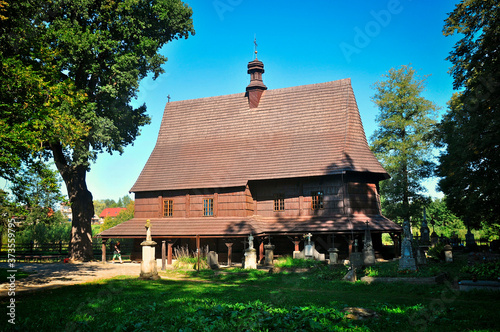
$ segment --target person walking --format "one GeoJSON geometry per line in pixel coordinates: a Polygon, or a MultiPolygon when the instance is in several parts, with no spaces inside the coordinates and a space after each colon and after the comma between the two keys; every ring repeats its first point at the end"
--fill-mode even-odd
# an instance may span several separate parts
{"type": "Polygon", "coordinates": [[[116,258],[118,258],[120,262],[120,264],[124,264],[123,263],[121,256],[120,241],[117,241],[117,242],[114,247],[114,253],[112,261],[113,264],[116,258]]]}

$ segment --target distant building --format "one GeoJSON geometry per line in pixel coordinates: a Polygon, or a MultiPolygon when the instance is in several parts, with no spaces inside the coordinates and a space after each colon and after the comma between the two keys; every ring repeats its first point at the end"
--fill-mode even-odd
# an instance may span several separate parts
{"type": "Polygon", "coordinates": [[[60,210],[63,215],[67,221],[71,222],[72,220],[72,210],[70,204],[66,202],[62,202],[60,206],[60,210]]]}
{"type": "Polygon", "coordinates": [[[127,209],[125,208],[117,207],[119,208],[106,208],[102,211],[100,215],[99,214],[100,221],[102,221],[107,217],[115,217],[122,211],[127,209]]]}
{"type": "Polygon", "coordinates": [[[268,90],[263,82],[264,64],[256,58],[247,65],[251,78],[245,92],[229,95],[167,103],[155,148],[131,191],[135,193],[135,211],[134,218],[101,233],[100,238],[136,238],[136,254],[140,256],[140,242],[145,238],[145,221],[150,218],[153,239],[158,242],[164,240],[169,243],[169,252],[173,243],[196,248],[196,238],[201,239],[201,245],[219,253],[219,259],[224,260],[229,247],[234,262],[242,258],[249,234],[253,235],[259,250],[259,261],[264,258],[264,244],[271,243],[275,246],[275,254],[291,256],[293,251],[302,250],[304,234],[310,233],[318,251],[327,254],[334,244],[346,259],[358,243],[360,248],[366,228],[370,230],[376,252],[382,250],[381,233],[388,233],[397,240],[403,228],[381,215],[379,192],[379,182],[390,177],[369,149],[350,79],[272,90],[268,90]]]}

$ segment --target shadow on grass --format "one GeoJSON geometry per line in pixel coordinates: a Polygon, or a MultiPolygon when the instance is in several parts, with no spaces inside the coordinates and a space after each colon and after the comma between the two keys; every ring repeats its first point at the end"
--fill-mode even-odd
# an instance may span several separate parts
{"type": "MultiPolygon", "coordinates": [[[[192,273],[188,280],[166,279],[151,281],[123,277],[39,292],[34,295],[22,294],[16,297],[16,325],[10,327],[4,319],[0,324],[0,331],[9,327],[19,330],[57,331],[61,330],[76,331],[80,330],[169,331],[190,330],[194,331],[289,330],[324,331],[332,330],[371,331],[387,330],[394,331],[430,331],[443,328],[451,330],[482,329],[498,329],[499,325],[494,318],[478,320],[477,313],[487,317],[494,317],[500,304],[500,296],[486,293],[459,293],[448,284],[431,286],[425,285],[410,285],[402,283],[369,285],[360,282],[352,284],[347,282],[319,278],[315,273],[266,274],[256,271],[248,273],[216,274],[210,271],[192,273]],[[377,311],[378,317],[364,320],[348,320],[342,311],[346,307],[362,307],[377,311]]],[[[5,308],[5,301],[0,304],[5,308]]]]}

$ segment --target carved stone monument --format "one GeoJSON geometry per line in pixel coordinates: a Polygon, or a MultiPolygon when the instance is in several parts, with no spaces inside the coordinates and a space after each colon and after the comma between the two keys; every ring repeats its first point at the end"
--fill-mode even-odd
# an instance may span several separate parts
{"type": "Polygon", "coordinates": [[[249,247],[245,250],[244,257],[244,269],[257,269],[257,265],[256,261],[257,259],[256,249],[254,249],[254,246],[253,242],[254,238],[251,233],[248,238],[249,247]]]}
{"type": "Polygon", "coordinates": [[[146,228],[146,240],[141,243],[142,249],[142,256],[141,267],[140,278],[145,279],[151,279],[155,280],[160,278],[157,271],[157,263],[155,257],[155,248],[157,244],[156,242],[152,240],[151,231],[151,224],[149,219],[148,219],[145,226],[146,228]]]}
{"type": "Polygon", "coordinates": [[[429,245],[430,241],[430,230],[427,223],[426,216],[426,210],[424,206],[423,220],[420,228],[421,238],[420,243],[424,245],[429,245]]]}
{"type": "Polygon", "coordinates": [[[416,271],[416,264],[415,259],[413,256],[412,242],[411,229],[409,221],[405,220],[403,224],[403,237],[401,248],[401,257],[399,261],[399,270],[409,270],[416,271]]]}

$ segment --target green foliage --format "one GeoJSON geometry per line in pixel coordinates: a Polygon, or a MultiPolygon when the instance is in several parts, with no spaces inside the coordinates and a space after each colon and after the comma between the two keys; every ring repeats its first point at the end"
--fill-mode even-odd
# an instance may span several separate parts
{"type": "Polygon", "coordinates": [[[498,132],[500,132],[500,66],[497,54],[500,52],[498,38],[500,34],[500,8],[496,0],[471,0],[459,2],[446,20],[443,32],[447,35],[457,35],[461,37],[447,59],[453,64],[451,70],[454,80],[454,88],[463,90],[454,95],[448,105],[448,110],[440,126],[440,138],[444,151],[440,157],[440,166],[437,173],[442,177],[439,183],[440,190],[447,196],[447,204],[452,211],[463,219],[468,219],[472,227],[479,228],[484,224],[500,224],[500,171],[500,146],[498,142],[498,132]]]}
{"type": "Polygon", "coordinates": [[[29,243],[32,241],[45,244],[50,243],[54,244],[59,242],[68,243],[70,239],[71,231],[71,224],[65,221],[63,215],[58,211],[52,216],[47,218],[46,214],[39,216],[45,219],[34,219],[38,214],[31,214],[21,225],[16,235],[16,242],[21,243],[29,243]]]}
{"type": "Polygon", "coordinates": [[[0,24],[0,56],[2,63],[0,70],[0,142],[3,153],[0,159],[0,176],[7,177],[15,173],[23,161],[29,161],[35,156],[52,157],[65,182],[74,215],[70,254],[75,260],[89,260],[92,256],[90,237],[90,225],[93,214],[92,197],[86,186],[86,174],[100,152],[122,152],[140,133],[140,128],[150,122],[145,105],[134,107],[131,102],[138,92],[139,82],[150,73],[155,80],[163,71],[162,66],[167,60],[159,51],[168,42],[194,34],[191,8],[178,0],[106,0],[102,1],[92,0],[79,1],[65,0],[44,1],[25,0],[10,2],[3,8],[0,24]]]}
{"type": "Polygon", "coordinates": [[[444,260],[445,256],[444,252],[444,248],[445,244],[441,242],[438,242],[437,244],[430,248],[429,249],[428,254],[432,259],[437,260],[439,261],[444,260]]]}
{"type": "Polygon", "coordinates": [[[246,304],[241,303],[229,304],[218,304],[208,303],[197,308],[192,315],[186,318],[179,318],[174,320],[173,327],[183,330],[204,331],[241,331],[245,330],[254,331],[271,331],[275,330],[292,331],[333,331],[346,330],[350,327],[355,327],[347,322],[343,321],[344,314],[336,309],[313,306],[315,305],[301,307],[283,308],[273,306],[260,301],[256,301],[246,304]]]}
{"type": "Polygon", "coordinates": [[[491,280],[498,281],[500,277],[500,261],[494,261],[490,262],[479,263],[469,266],[464,266],[461,272],[467,273],[470,278],[476,277],[477,279],[486,280],[491,280]]]}
{"type": "MultiPolygon", "coordinates": [[[[198,256],[196,252],[190,252],[190,251],[187,245],[182,247],[174,247],[174,253],[175,261],[173,265],[175,269],[196,269],[198,264],[198,256]]],[[[200,264],[199,269],[209,269],[208,262],[207,263],[208,246],[200,248],[200,264]]]]}
{"type": "MultiPolygon", "coordinates": [[[[176,270],[159,273],[167,278],[155,281],[144,281],[134,277],[122,277],[45,291],[41,290],[36,295],[16,293],[16,328],[20,330],[58,330],[187,331],[307,331],[311,330],[334,331],[464,331],[473,330],[496,331],[500,327],[497,319],[478,319],[478,317],[495,317],[500,305],[500,296],[490,292],[460,292],[447,282],[442,285],[415,285],[402,282],[380,284],[352,283],[335,280],[320,280],[310,273],[269,274],[258,270],[243,274],[239,272],[215,275],[213,271],[191,272],[182,273],[176,270]],[[359,307],[377,311],[378,317],[352,321],[342,312],[345,307],[359,307]],[[256,276],[248,281],[249,275],[256,276]]],[[[8,330],[8,320],[0,320],[0,330],[8,330]]],[[[443,269],[451,265],[442,263],[443,269]]]]}
{"type": "Polygon", "coordinates": [[[127,207],[126,206],[126,210],[123,210],[118,213],[116,217],[111,217],[109,216],[104,219],[104,223],[102,224],[100,228],[100,232],[113,227],[124,222],[133,218],[134,216],[134,210],[135,206],[134,201],[131,201],[127,207]]]}
{"type": "Polygon", "coordinates": [[[391,179],[381,182],[381,194],[384,198],[382,202],[385,214],[392,219],[408,219],[420,209],[425,200],[421,193],[425,191],[421,182],[433,174],[432,150],[434,145],[433,133],[435,124],[436,105],[421,96],[425,86],[425,78],[418,77],[414,69],[409,66],[402,66],[396,69],[390,69],[382,81],[376,82],[373,87],[376,92],[372,99],[377,105],[380,112],[376,119],[379,126],[371,138],[371,149],[387,171],[391,175],[391,179]]]}
{"type": "Polygon", "coordinates": [[[274,264],[275,267],[280,268],[314,268],[320,266],[325,264],[319,261],[308,259],[295,259],[289,256],[285,256],[276,260],[274,264]]]}
{"type": "Polygon", "coordinates": [[[65,198],[61,192],[61,180],[58,172],[52,169],[45,163],[39,161],[34,163],[27,165],[12,179],[10,189],[14,197],[17,204],[24,206],[29,211],[35,208],[46,208],[55,209],[58,204],[63,202],[65,198]]]}

